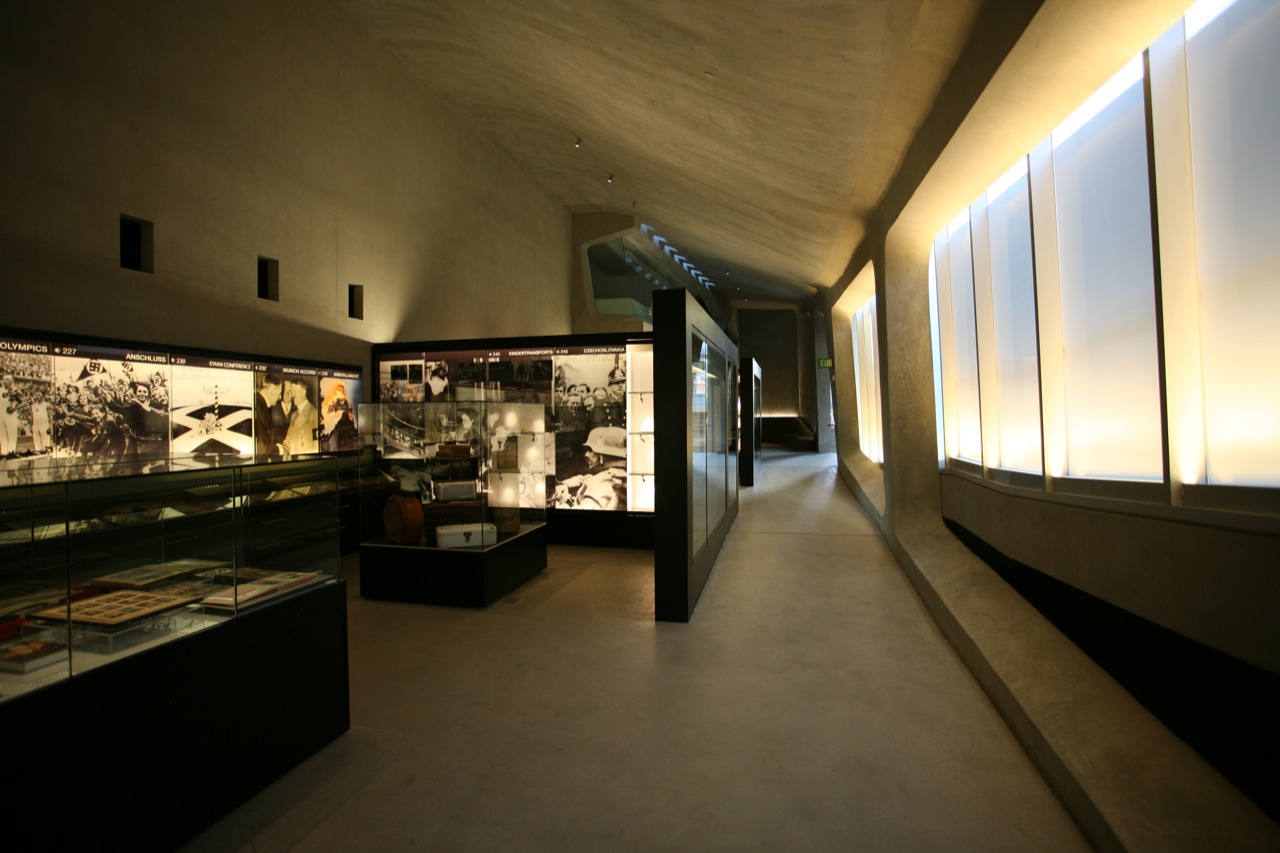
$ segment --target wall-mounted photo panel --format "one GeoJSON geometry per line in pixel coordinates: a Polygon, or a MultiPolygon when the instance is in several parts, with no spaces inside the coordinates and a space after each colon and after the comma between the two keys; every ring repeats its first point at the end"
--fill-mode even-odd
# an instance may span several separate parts
{"type": "Polygon", "coordinates": [[[599,426],[626,426],[626,348],[622,345],[580,348],[554,358],[553,411],[556,432],[580,432],[599,426]]]}
{"type": "Polygon", "coordinates": [[[53,450],[54,397],[53,350],[51,343],[0,337],[0,466],[6,460],[51,455],[53,450]]]}
{"type": "Polygon", "coordinates": [[[384,361],[379,366],[379,401],[385,403],[423,402],[427,392],[424,388],[424,362],[419,354],[415,357],[384,361]]]}
{"type": "Polygon", "coordinates": [[[173,356],[171,367],[171,451],[174,458],[233,457],[248,460],[254,456],[254,375],[252,361],[188,356],[173,356]]]}
{"type": "Polygon", "coordinates": [[[291,457],[319,452],[320,419],[318,405],[319,398],[318,371],[314,368],[285,367],[281,370],[284,381],[281,397],[281,406],[288,419],[288,425],[280,445],[285,455],[291,457]]]}
{"type": "Polygon", "coordinates": [[[54,451],[57,458],[99,460],[148,460],[169,458],[170,416],[169,358],[167,354],[88,346],[57,345],[54,349],[55,414],[54,451]]]}
{"type": "Polygon", "coordinates": [[[320,447],[323,452],[353,451],[359,449],[359,439],[357,413],[357,404],[362,400],[362,382],[359,372],[321,369],[319,379],[321,431],[320,436],[320,447]]]}

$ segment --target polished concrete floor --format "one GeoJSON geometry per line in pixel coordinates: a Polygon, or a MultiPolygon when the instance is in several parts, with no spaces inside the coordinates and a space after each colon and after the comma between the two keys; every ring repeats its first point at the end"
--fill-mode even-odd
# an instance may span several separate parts
{"type": "Polygon", "coordinates": [[[481,612],[361,600],[353,562],[350,619],[351,731],[191,842],[189,851],[274,850],[717,850],[1018,851],[1089,850],[1087,844],[923,607],[873,525],[836,476],[834,455],[769,452],[761,483],[742,492],[741,512],[690,624],[654,623],[651,552],[552,546],[547,571],[506,599],[481,612]]]}

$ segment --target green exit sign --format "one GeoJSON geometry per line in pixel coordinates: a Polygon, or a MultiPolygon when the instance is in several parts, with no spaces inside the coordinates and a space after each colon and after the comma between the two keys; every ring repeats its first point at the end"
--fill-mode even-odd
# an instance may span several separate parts
{"type": "Polygon", "coordinates": [[[834,367],[832,358],[819,358],[818,361],[818,368],[830,368],[834,367]]]}

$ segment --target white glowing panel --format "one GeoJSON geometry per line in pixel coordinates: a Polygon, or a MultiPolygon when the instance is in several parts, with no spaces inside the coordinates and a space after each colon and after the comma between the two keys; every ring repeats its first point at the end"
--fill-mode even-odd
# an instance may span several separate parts
{"type": "Polygon", "coordinates": [[[1210,483],[1255,486],[1280,486],[1280,280],[1280,38],[1280,3],[1239,0],[1232,4],[1200,4],[1187,15],[1187,65],[1199,285],[1207,479],[1210,483]]]}
{"type": "Polygon", "coordinates": [[[1061,295],[1068,476],[1154,480],[1163,478],[1162,441],[1146,132],[1141,80],[1122,76],[1128,87],[1111,86],[1105,103],[1090,99],[1088,120],[1055,133],[1053,153],[1061,295]]]}
{"type": "Polygon", "coordinates": [[[972,251],[967,209],[962,217],[953,222],[949,230],[949,252],[954,344],[955,380],[955,398],[946,403],[954,406],[957,426],[957,445],[948,449],[956,457],[982,464],[982,451],[976,323],[976,310],[974,301],[972,251]]]}
{"type": "Polygon", "coordinates": [[[859,445],[862,452],[871,461],[879,463],[883,461],[883,447],[876,306],[876,299],[873,295],[855,314],[852,321],[854,348],[855,383],[859,409],[859,445]]]}
{"type": "Polygon", "coordinates": [[[991,293],[994,318],[999,428],[999,467],[1038,472],[1042,469],[1039,376],[1036,324],[1036,308],[1029,195],[1025,157],[986,193],[991,266],[991,293]]]}

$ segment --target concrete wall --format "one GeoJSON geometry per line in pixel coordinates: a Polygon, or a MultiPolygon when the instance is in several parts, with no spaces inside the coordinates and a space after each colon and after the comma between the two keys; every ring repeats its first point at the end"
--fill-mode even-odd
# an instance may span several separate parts
{"type": "Polygon", "coordinates": [[[1234,525],[1221,513],[1213,525],[1201,514],[1178,516],[1168,507],[1062,504],[1015,489],[938,474],[928,302],[928,253],[933,236],[1127,61],[1185,12],[1187,0],[1046,0],[1042,3],[993,0],[984,6],[969,42],[913,143],[840,282],[828,294],[837,371],[840,474],[873,514],[926,606],[1097,849],[1265,849],[1278,843],[1278,828],[1142,708],[951,535],[940,522],[944,513],[956,516],[997,547],[1030,565],[1232,654],[1279,672],[1276,567],[1280,565],[1274,519],[1268,534],[1234,525]],[[858,452],[856,426],[845,421],[855,407],[849,315],[866,298],[864,269],[874,269],[879,329],[885,461],[881,472],[858,452]]]}
{"type": "Polygon", "coordinates": [[[13,0],[0,6],[0,159],[5,163],[5,204],[0,211],[3,325],[276,355],[367,364],[369,342],[493,335],[559,334],[569,332],[570,215],[516,166],[424,91],[386,52],[326,3],[283,0],[196,2],[13,0]],[[119,269],[118,220],[122,213],[154,221],[154,275],[119,269]],[[259,254],[280,260],[280,300],[274,303],[257,298],[256,267],[259,254]],[[365,320],[347,319],[347,287],[363,284],[365,320]]]}
{"type": "Polygon", "coordinates": [[[768,310],[740,309],[737,313],[740,355],[743,359],[754,358],[761,366],[763,374],[763,411],[765,416],[798,416],[802,414],[801,401],[799,352],[801,345],[796,314],[793,309],[772,309],[768,310]]]}

